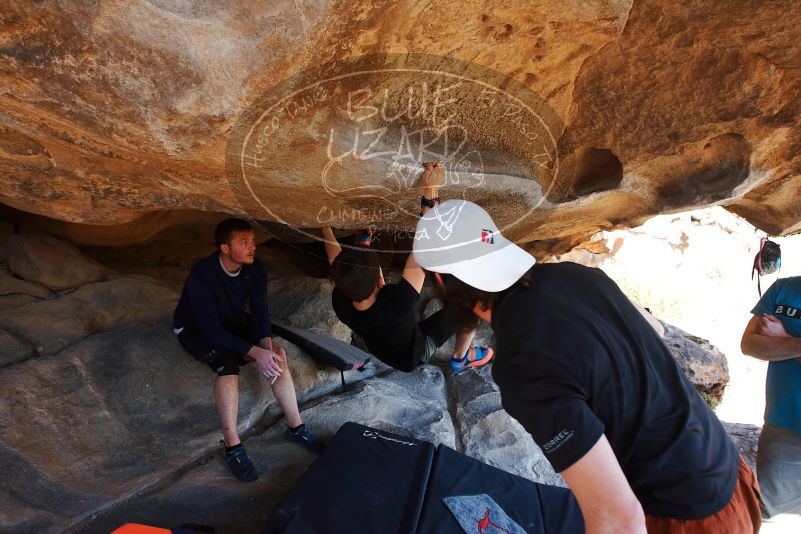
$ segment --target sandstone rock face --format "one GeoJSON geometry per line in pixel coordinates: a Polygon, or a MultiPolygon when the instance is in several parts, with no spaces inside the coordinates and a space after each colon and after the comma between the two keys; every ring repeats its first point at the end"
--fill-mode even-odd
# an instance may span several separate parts
{"type": "Polygon", "coordinates": [[[48,355],[56,353],[90,335],[121,327],[165,321],[170,317],[179,295],[150,278],[137,275],[119,277],[105,281],[96,281],[107,278],[109,270],[86,257],[74,246],[44,234],[19,234],[11,237],[10,260],[14,273],[0,265],[0,362],[0,366],[24,360],[34,355],[48,355]],[[57,294],[42,286],[63,289],[57,294]],[[38,282],[32,282],[18,278],[15,274],[38,282]]]}
{"type": "Polygon", "coordinates": [[[0,296],[0,310],[8,308],[13,308],[21,306],[28,303],[33,302],[37,300],[36,298],[28,295],[22,294],[11,294],[9,295],[4,295],[0,296]]]}
{"type": "MultiPolygon", "coordinates": [[[[183,351],[168,325],[159,326],[123,328],[92,336],[62,352],[0,369],[0,389],[2,393],[0,448],[5,476],[0,491],[9,511],[0,524],[5,528],[41,531],[66,526],[166,478],[218,448],[219,425],[211,393],[214,374],[183,351]]],[[[260,421],[275,422],[281,411],[268,385],[259,376],[254,365],[244,367],[240,381],[239,427],[244,434],[260,421]]],[[[300,403],[340,389],[339,371],[321,366],[279,337],[276,341],[286,348],[300,403]]],[[[348,372],[348,383],[372,376],[371,369],[361,372],[348,372]]],[[[382,400],[387,409],[405,413],[403,404],[382,400]]],[[[348,405],[338,412],[340,420],[350,414],[348,405]]],[[[410,421],[400,421],[396,424],[414,426],[410,421]]],[[[290,453],[282,462],[298,458],[290,453]]]]}
{"type": "MultiPolygon", "coordinates": [[[[96,513],[154,484],[160,484],[218,448],[219,425],[211,393],[215,374],[183,351],[171,329],[171,317],[178,295],[150,278],[132,274],[101,282],[87,283],[74,290],[53,293],[36,284],[20,280],[7,271],[0,271],[0,289],[10,297],[26,297],[24,304],[0,310],[0,437],[0,464],[5,475],[0,483],[0,502],[4,503],[0,529],[14,531],[55,531],[87,521],[96,513]]],[[[282,413],[270,389],[251,364],[243,369],[240,381],[239,429],[245,436],[259,424],[272,425],[282,413]]],[[[285,348],[300,403],[324,396],[341,388],[340,371],[322,366],[283,339],[275,340],[285,348]]],[[[345,380],[350,384],[372,377],[381,366],[370,365],[363,371],[346,372],[345,380]]],[[[314,296],[317,286],[298,276],[295,284],[314,296]]],[[[44,270],[49,258],[33,255],[31,270],[44,270]]],[[[92,264],[86,257],[72,257],[77,263],[92,264]]],[[[300,299],[295,315],[310,299],[300,299]]]]}
{"type": "Polygon", "coordinates": [[[19,277],[54,290],[60,290],[74,288],[90,282],[97,282],[107,278],[107,274],[101,265],[88,259],[73,245],[44,234],[24,234],[12,236],[8,241],[9,251],[9,269],[19,277]]]}
{"type": "Polygon", "coordinates": [[[9,224],[5,222],[0,222],[0,262],[7,263],[8,255],[8,242],[11,236],[13,231],[13,227],[9,224]]]}
{"type": "Polygon", "coordinates": [[[34,348],[23,340],[7,331],[0,329],[0,367],[19,361],[23,361],[35,354],[34,348]]]}
{"type": "Polygon", "coordinates": [[[126,3],[12,3],[3,10],[0,74],[4,87],[0,133],[0,201],[19,209],[77,223],[130,226],[142,240],[173,222],[170,210],[197,210],[248,214],[258,219],[304,226],[354,228],[370,223],[389,229],[412,229],[417,193],[408,189],[420,159],[444,159],[456,170],[442,193],[478,200],[520,241],[537,241],[535,251],[564,251],[600,229],[635,223],[656,213],[719,202],[771,233],[798,231],[801,211],[795,197],[799,186],[798,92],[801,57],[789,43],[798,42],[801,15],[791,2],[744,1],[736,6],[705,0],[687,6],[668,1],[605,0],[578,5],[544,0],[462,5],[405,1],[389,7],[371,1],[255,4],[241,0],[198,4],[140,0],[126,3]],[[245,184],[233,169],[249,164],[258,169],[245,184]],[[261,127],[262,110],[276,113],[261,127]]]}

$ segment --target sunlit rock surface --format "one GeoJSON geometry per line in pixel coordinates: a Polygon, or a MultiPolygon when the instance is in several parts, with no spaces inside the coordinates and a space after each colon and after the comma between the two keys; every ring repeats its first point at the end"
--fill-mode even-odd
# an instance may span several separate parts
{"type": "Polygon", "coordinates": [[[0,15],[0,201],[12,207],[61,220],[94,225],[74,233],[87,239],[109,240],[97,226],[128,226],[141,240],[173,222],[172,209],[248,214],[258,219],[307,226],[413,228],[417,194],[408,189],[420,159],[443,159],[455,168],[443,195],[469,198],[485,205],[517,241],[537,241],[534,251],[564,251],[599,229],[635,223],[652,214],[720,202],[770,233],[800,229],[798,99],[801,53],[792,44],[801,38],[801,13],[791,1],[768,3],[751,0],[732,5],[706,0],[687,6],[668,1],[602,0],[579,5],[547,0],[473,4],[344,2],[137,2],[8,3],[0,15]],[[275,128],[266,120],[285,96],[275,128]],[[254,162],[254,173],[243,171],[246,162],[254,162]]]}

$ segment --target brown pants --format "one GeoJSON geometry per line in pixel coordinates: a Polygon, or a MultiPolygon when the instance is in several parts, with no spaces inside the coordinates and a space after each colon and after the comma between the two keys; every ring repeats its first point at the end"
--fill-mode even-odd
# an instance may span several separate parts
{"type": "Polygon", "coordinates": [[[760,493],[756,477],[741,457],[739,463],[739,469],[738,480],[732,497],[728,505],[714,515],[699,520],[682,520],[646,515],[646,521],[648,534],[674,533],[687,534],[749,534],[759,532],[761,524],[760,493]]]}

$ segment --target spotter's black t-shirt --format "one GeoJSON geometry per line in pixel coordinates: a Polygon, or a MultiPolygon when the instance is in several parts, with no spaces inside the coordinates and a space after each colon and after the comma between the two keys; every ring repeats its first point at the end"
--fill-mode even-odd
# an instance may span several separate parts
{"type": "Polygon", "coordinates": [[[738,473],[738,454],[719,420],[690,383],[661,339],[613,281],[601,271],[568,263],[534,265],[531,271],[532,288],[515,287],[497,304],[492,317],[497,343],[492,375],[500,389],[504,408],[531,434],[558,473],[582,458],[605,433],[628,481],[646,514],[687,520],[704,518],[726,507],[732,496],[738,473]]]}
{"type": "Polygon", "coordinates": [[[332,306],[339,319],[351,329],[362,337],[371,353],[390,366],[405,371],[410,371],[418,364],[423,352],[423,335],[418,325],[415,308],[421,294],[404,279],[397,283],[388,284],[381,288],[377,295],[376,300],[370,308],[362,311],[356,309],[351,302],[335,288],[332,293],[332,306]]]}

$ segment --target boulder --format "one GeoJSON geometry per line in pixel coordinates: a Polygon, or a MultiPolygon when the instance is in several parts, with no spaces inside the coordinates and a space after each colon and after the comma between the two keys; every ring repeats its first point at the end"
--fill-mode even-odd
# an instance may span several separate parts
{"type": "Polygon", "coordinates": [[[0,368],[27,359],[35,354],[35,349],[32,345],[9,332],[0,328],[0,368]]]}
{"type": "Polygon", "coordinates": [[[82,250],[86,255],[118,273],[125,275],[138,274],[153,277],[177,292],[181,291],[191,268],[196,261],[214,252],[216,248],[212,242],[181,242],[157,240],[144,244],[131,245],[119,248],[105,247],[89,247],[82,250]]]}
{"type": "Polygon", "coordinates": [[[268,281],[268,301],[271,318],[294,327],[306,329],[347,342],[351,341],[352,331],[338,319],[331,305],[331,294],[333,287],[330,281],[326,279],[298,276],[286,276],[272,279],[268,281]]]}
{"type": "Polygon", "coordinates": [[[7,295],[0,295],[0,310],[19,307],[24,305],[38,300],[38,299],[29,295],[21,294],[11,294],[7,295]]]}
{"type": "Polygon", "coordinates": [[[88,259],[73,245],[45,234],[34,233],[14,235],[9,240],[9,267],[14,274],[24,279],[41,285],[53,290],[60,290],[78,287],[82,285],[107,279],[109,275],[106,269],[98,263],[88,259]]]}
{"type": "Polygon", "coordinates": [[[49,290],[37,284],[15,277],[9,270],[7,265],[0,265],[0,296],[19,294],[31,296],[39,299],[48,297],[51,293],[49,290]]]}
{"type": "Polygon", "coordinates": [[[502,408],[500,394],[497,386],[491,378],[491,366],[484,366],[477,369],[468,369],[455,374],[448,372],[446,377],[453,414],[453,421],[457,437],[464,453],[489,464],[539,483],[560,486],[565,486],[564,481],[553,469],[548,461],[529,433],[502,408]]]}
{"type": "MultiPolygon", "coordinates": [[[[8,531],[59,531],[75,520],[120,499],[126,498],[186,466],[217,446],[220,432],[211,392],[214,373],[183,352],[170,328],[165,324],[119,329],[90,337],[55,355],[37,358],[0,369],[0,458],[4,475],[0,480],[0,501],[8,503],[0,520],[0,529],[8,531]]],[[[243,372],[240,393],[240,427],[247,430],[259,419],[271,396],[269,388],[251,367],[243,372]]]]}
{"type": "Polygon", "coordinates": [[[8,242],[12,234],[12,229],[10,224],[4,222],[0,222],[0,263],[7,262],[8,258],[8,242]]]}
{"type": "Polygon", "coordinates": [[[679,365],[702,396],[713,409],[720,403],[724,389],[730,379],[726,356],[714,346],[704,339],[690,334],[672,325],[662,322],[665,329],[663,340],[675,358],[679,365]]]}
{"type": "Polygon", "coordinates": [[[171,316],[178,295],[148,277],[128,276],[108,281],[88,284],[68,294],[51,299],[32,302],[17,307],[0,310],[0,324],[9,332],[31,344],[39,354],[52,354],[89,335],[120,327],[143,323],[150,323],[167,320],[171,316]]]}
{"type": "MultiPolygon", "coordinates": [[[[111,331],[88,337],[60,353],[6,366],[0,360],[0,461],[6,475],[0,483],[0,501],[8,500],[10,513],[0,518],[0,529],[45,531],[60,530],[67,525],[91,520],[92,514],[182,471],[217,448],[220,429],[211,393],[214,374],[183,351],[167,323],[151,326],[118,327],[111,331]]],[[[282,412],[269,386],[260,379],[255,365],[246,365],[241,372],[239,415],[239,430],[245,436],[258,424],[274,423],[282,412]]],[[[341,390],[340,372],[320,365],[285,340],[275,338],[286,350],[299,403],[341,390]]],[[[0,329],[0,349],[16,355],[33,350],[0,329]]],[[[345,372],[349,385],[374,375],[376,367],[370,366],[363,371],[345,372]]],[[[345,418],[351,414],[346,409],[338,415],[345,418]]],[[[291,451],[282,463],[294,459],[291,451]]],[[[398,424],[412,424],[405,419],[398,424]]]]}

